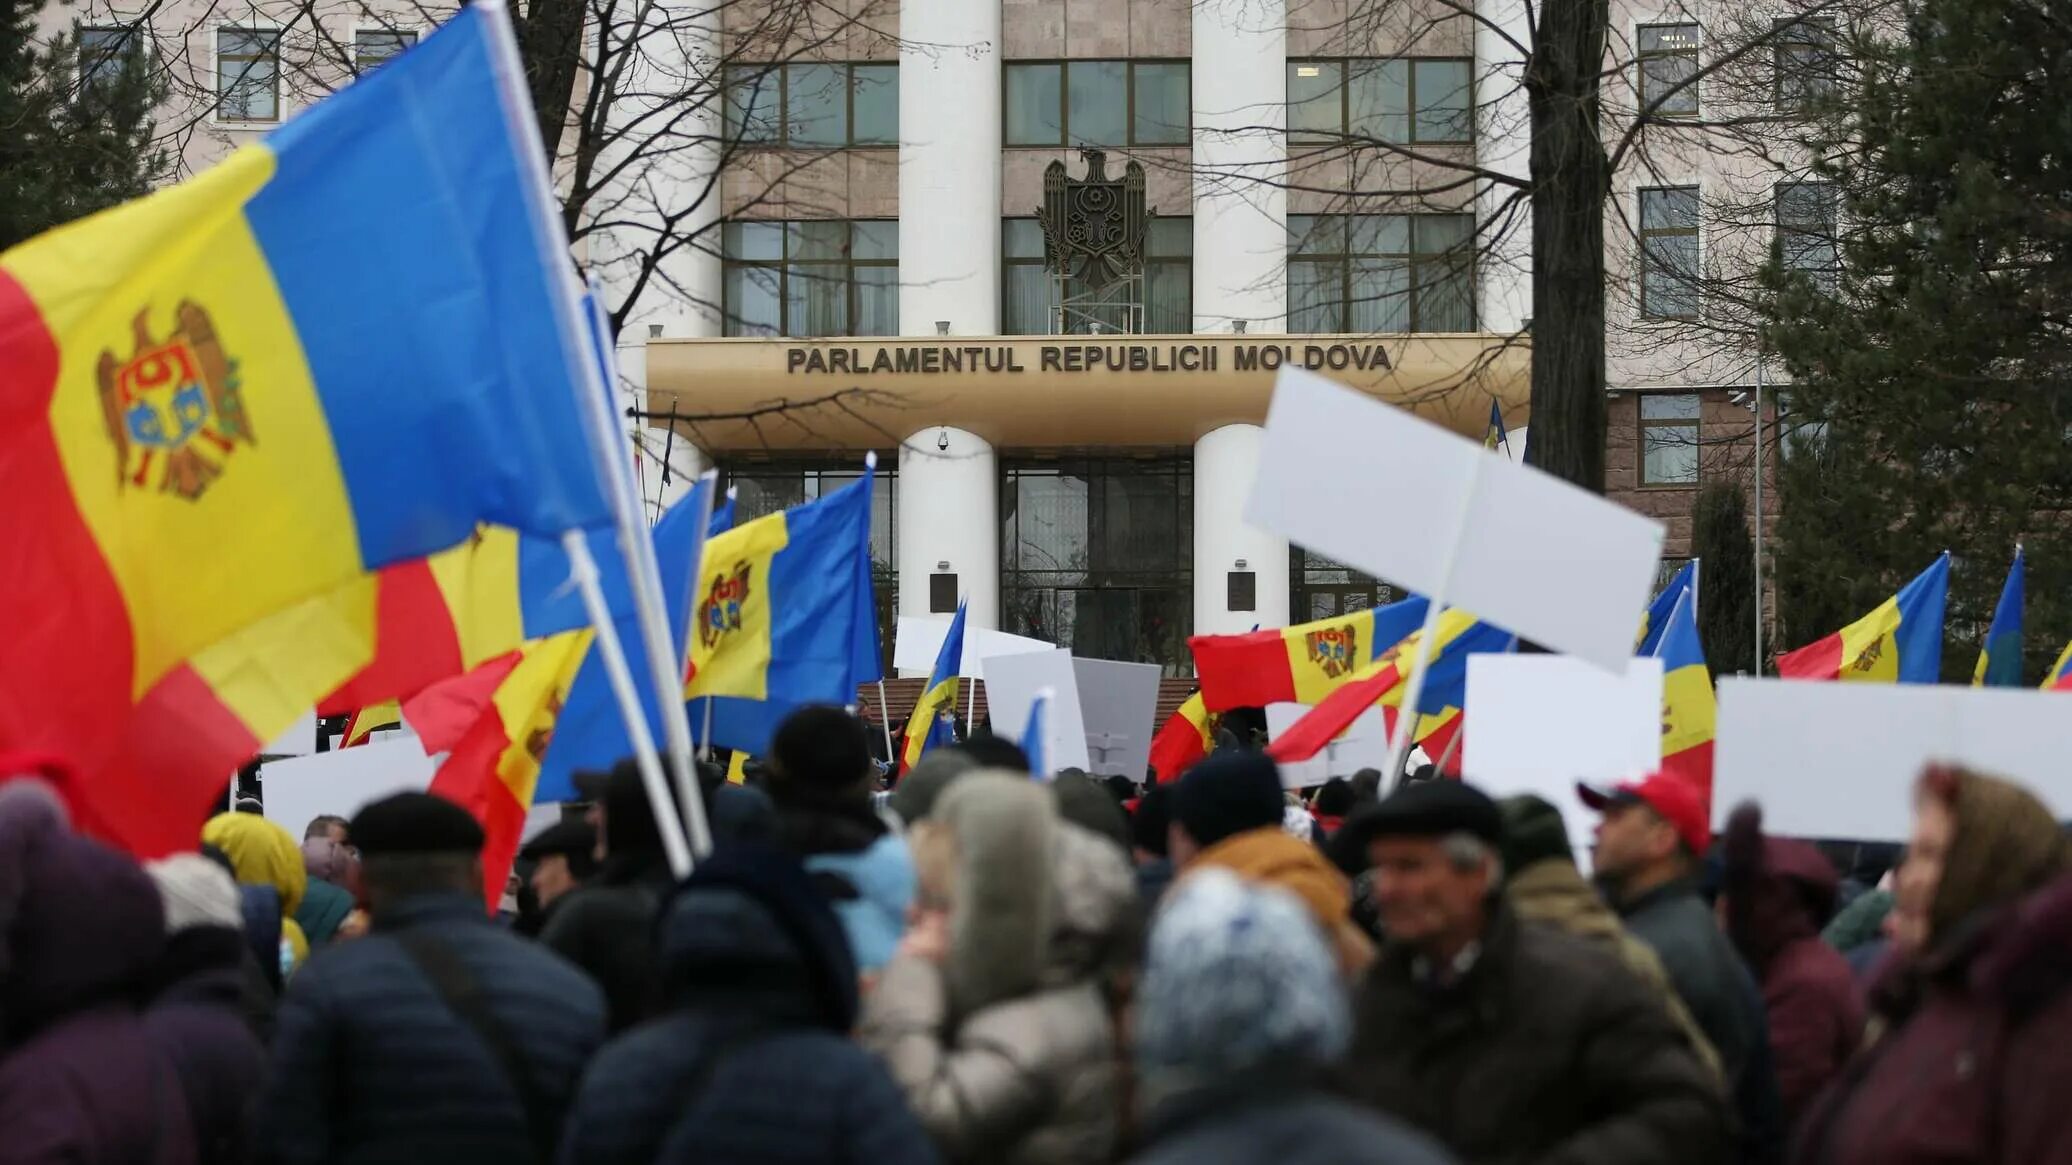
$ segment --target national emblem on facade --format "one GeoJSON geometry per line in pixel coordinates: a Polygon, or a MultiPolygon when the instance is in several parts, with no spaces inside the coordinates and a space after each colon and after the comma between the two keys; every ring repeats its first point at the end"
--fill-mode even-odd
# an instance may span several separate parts
{"type": "Polygon", "coordinates": [[[163,340],[152,337],[148,309],[134,317],[132,353],[125,361],[104,348],[97,363],[97,379],[107,433],[117,449],[119,489],[152,487],[192,502],[219,476],[238,442],[256,445],[256,436],[244,406],[236,361],[224,351],[207,310],[191,301],[181,301],[175,312],[175,328],[163,340]]]}

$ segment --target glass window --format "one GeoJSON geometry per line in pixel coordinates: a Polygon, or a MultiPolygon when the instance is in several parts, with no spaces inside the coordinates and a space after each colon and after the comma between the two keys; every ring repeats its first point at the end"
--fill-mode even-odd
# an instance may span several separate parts
{"type": "Polygon", "coordinates": [[[1813,182],[1779,183],[1775,193],[1777,259],[1786,269],[1803,273],[1823,293],[1833,293],[1838,272],[1837,231],[1837,190],[1832,184],[1813,182]]]}
{"type": "Polygon", "coordinates": [[[1472,215],[1370,215],[1366,216],[1290,216],[1289,299],[1291,332],[1457,332],[1474,330],[1474,221],[1472,215]]]}
{"type": "Polygon", "coordinates": [[[1696,394],[1645,394],[1638,397],[1642,447],[1640,471],[1642,485],[1689,485],[1697,482],[1699,465],[1700,401],[1696,394]]]}
{"type": "Polygon", "coordinates": [[[1776,22],[1774,37],[1774,77],[1776,106],[1782,112],[1802,111],[1815,101],[1833,94],[1839,83],[1839,63],[1835,27],[1832,21],[1820,19],[1789,19],[1776,22]]]}
{"type": "Polygon", "coordinates": [[[1045,265],[1044,240],[1040,221],[1034,218],[1004,219],[1002,233],[1003,275],[1002,326],[1006,335],[1043,335],[1051,332],[1048,308],[1049,288],[1045,265]]]}
{"type": "Polygon", "coordinates": [[[747,144],[774,143],[781,140],[782,118],[782,73],[775,68],[762,66],[731,66],[726,69],[725,130],[728,140],[747,144]]]}
{"type": "Polygon", "coordinates": [[[222,28],[217,31],[217,117],[225,121],[252,122],[273,122],[280,120],[279,61],[279,31],[266,29],[222,28]]]}
{"type": "Polygon", "coordinates": [[[1009,146],[1132,146],[1185,145],[1190,139],[1190,66],[1185,62],[1136,62],[1120,60],[1077,60],[1061,63],[1014,63],[1004,66],[1004,143],[1009,146]]]}
{"type": "Polygon", "coordinates": [[[1193,331],[1191,286],[1192,218],[1158,216],[1150,221],[1147,233],[1145,268],[1145,332],[1153,334],[1187,334],[1193,331]]]}
{"type": "Polygon", "coordinates": [[[126,69],[142,66],[142,40],[133,27],[82,27],[77,34],[80,79],[83,87],[101,87],[113,85],[121,80],[126,69]]]}
{"type": "MultiPolygon", "coordinates": [[[[1185,216],[1155,216],[1148,222],[1145,242],[1142,332],[1155,334],[1184,334],[1192,332],[1192,219],[1185,216]]],[[[1003,335],[1052,335],[1050,275],[1046,267],[1044,237],[1039,219],[1010,217],[1002,222],[1002,319],[1003,335]]],[[[1111,321],[1114,330],[1124,330],[1121,318],[1111,321]]]]}
{"type": "Polygon", "coordinates": [[[1362,611],[1394,602],[1398,597],[1390,585],[1319,554],[1297,546],[1290,546],[1291,622],[1309,621],[1362,611]]]}
{"type": "Polygon", "coordinates": [[[898,334],[898,290],[897,223],[884,221],[802,220],[789,222],[728,222],[723,230],[723,289],[725,334],[732,336],[881,336],[898,334]]]}
{"type": "Polygon", "coordinates": [[[800,62],[784,65],[735,65],[726,70],[725,114],[728,139],[741,144],[775,145],[806,149],[897,145],[898,128],[898,82],[897,65],[800,62]]]}
{"type": "Polygon", "coordinates": [[[859,146],[896,146],[898,142],[899,116],[898,66],[892,64],[872,65],[858,64],[851,68],[852,109],[851,144],[859,146]]]}
{"type": "Polygon", "coordinates": [[[416,44],[419,33],[409,30],[361,29],[354,33],[354,67],[356,73],[365,73],[416,44]]]}
{"type": "Polygon", "coordinates": [[[784,77],[786,144],[807,147],[835,147],[845,145],[849,139],[847,66],[837,64],[801,63],[786,66],[784,77]]]}
{"type": "Polygon", "coordinates": [[[1447,58],[1364,58],[1343,60],[1299,60],[1288,63],[1288,127],[1294,141],[1326,142],[1352,139],[1399,144],[1453,144],[1473,141],[1473,81],[1471,60],[1447,58]]]}
{"type": "Polygon", "coordinates": [[[1638,29],[1638,52],[1640,68],[1640,102],[1643,111],[1662,116],[1691,116],[1699,113],[1699,85],[1690,81],[1698,72],[1701,29],[1696,23],[1645,25],[1638,29]]]}
{"type": "Polygon", "coordinates": [[[1696,318],[1700,307],[1699,187],[1645,188],[1639,191],[1641,259],[1641,315],[1656,318],[1696,318]]]}

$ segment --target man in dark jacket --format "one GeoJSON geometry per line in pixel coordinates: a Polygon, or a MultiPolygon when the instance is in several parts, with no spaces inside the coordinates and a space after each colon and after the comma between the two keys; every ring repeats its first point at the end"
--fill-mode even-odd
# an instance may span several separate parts
{"type": "Polygon", "coordinates": [[[1501,896],[1500,811],[1484,794],[1459,782],[1443,780],[1409,785],[1354,814],[1343,828],[1373,866],[1375,895],[1390,942],[1359,988],[1347,1083],[1356,1096],[1433,1134],[1470,1165],[1653,1165],[1668,1161],[1697,1165],[1723,1161],[1728,1137],[1723,1103],[1716,1084],[1664,1010],[1614,956],[1572,937],[1518,921],[1501,896]]]}
{"type": "Polygon", "coordinates": [[[724,1161],[741,1165],[801,1165],[848,1162],[920,1165],[937,1160],[934,1148],[881,1063],[847,1037],[858,1012],[857,974],[840,925],[795,856],[753,842],[721,848],[700,864],[664,910],[659,934],[661,977],[670,1011],[609,1044],[592,1065],[570,1117],[561,1159],[571,1165],[665,1165],[677,1162],[724,1161]]]}
{"type": "Polygon", "coordinates": [[[273,1078],[262,1109],[258,1157],[267,1162],[426,1162],[435,1165],[497,1165],[550,1159],[583,1065],[603,1040],[605,1009],[599,990],[574,967],[490,921],[481,894],[481,828],[465,810],[430,794],[405,793],[372,803],[352,821],[352,835],[362,854],[361,895],[372,915],[369,936],[328,949],[295,975],[279,1014],[273,1078]]]}
{"type": "Polygon", "coordinates": [[[618,1034],[653,1013],[656,991],[653,951],[655,913],[674,884],[659,830],[636,763],[626,759],[605,774],[578,774],[578,790],[595,802],[601,866],[585,886],[566,895],[540,932],[540,942],[584,970],[601,987],[609,1008],[609,1033],[618,1034]]]}
{"type": "Polygon", "coordinates": [[[1695,790],[1677,778],[1660,775],[1606,789],[1578,785],[1583,803],[1604,814],[1596,832],[1595,876],[1629,931],[1656,951],[1677,991],[1718,1054],[1738,1121],[1736,1161],[1757,1165],[1782,1159],[1785,1129],[1760,989],[1698,891],[1696,873],[1711,841],[1707,809],[1695,790]]]}

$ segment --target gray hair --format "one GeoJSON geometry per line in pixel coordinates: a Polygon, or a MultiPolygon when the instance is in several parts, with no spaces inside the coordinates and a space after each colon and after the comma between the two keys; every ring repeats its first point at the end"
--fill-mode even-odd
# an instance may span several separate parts
{"type": "Polygon", "coordinates": [[[1468,872],[1480,867],[1487,868],[1492,887],[1502,883],[1504,873],[1502,860],[1498,851],[1481,838],[1463,831],[1457,831],[1445,835],[1441,840],[1444,854],[1457,871],[1468,872]]]}

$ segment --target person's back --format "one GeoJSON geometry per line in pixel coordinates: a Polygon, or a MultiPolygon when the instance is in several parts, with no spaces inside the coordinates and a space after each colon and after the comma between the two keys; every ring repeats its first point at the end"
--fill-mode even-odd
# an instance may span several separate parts
{"type": "Polygon", "coordinates": [[[494,924],[480,896],[480,828],[460,808],[424,794],[403,794],[367,807],[351,825],[363,857],[361,877],[373,913],[371,934],[327,950],[296,975],[281,1005],[273,1078],[262,1113],[258,1156],[269,1162],[425,1162],[440,1165],[500,1164],[543,1159],[550,1154],[583,1065],[603,1039],[604,1003],[595,985],[573,966],[494,924]]]}
{"type": "Polygon", "coordinates": [[[603,863],[592,881],[566,895],[538,935],[541,945],[575,964],[599,986],[608,1005],[608,1033],[621,1033],[652,1013],[655,1001],[653,937],[655,914],[673,882],[654,815],[636,764],[627,759],[606,773],[577,774],[578,788],[599,805],[603,863]]]}

